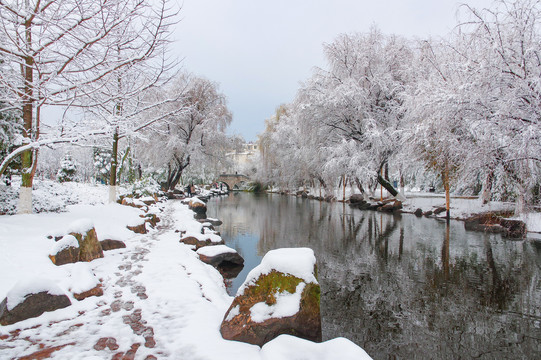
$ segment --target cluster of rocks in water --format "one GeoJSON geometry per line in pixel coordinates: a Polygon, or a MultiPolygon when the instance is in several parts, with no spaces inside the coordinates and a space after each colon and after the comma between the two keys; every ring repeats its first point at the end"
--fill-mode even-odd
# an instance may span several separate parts
{"type": "MultiPolygon", "coordinates": [[[[503,212],[501,213],[488,212],[486,213],[474,215],[467,219],[463,219],[466,230],[487,232],[492,233],[499,233],[506,237],[515,238],[524,238],[527,233],[526,225],[523,221],[514,219],[507,219],[511,214],[503,212]]],[[[352,194],[348,201],[350,207],[362,210],[369,210],[397,214],[404,213],[402,201],[392,198],[388,198],[381,200],[366,197],[361,194],[352,194]]],[[[442,206],[427,210],[418,208],[412,213],[418,217],[439,217],[439,215],[446,212],[446,206],[442,206]]],[[[333,196],[320,197],[309,194],[305,191],[299,191],[294,194],[298,197],[330,202],[336,200],[333,196]]],[[[283,191],[279,194],[289,194],[291,193],[283,191]]]]}
{"type": "Polygon", "coordinates": [[[524,238],[527,233],[526,225],[522,220],[508,219],[503,216],[508,214],[503,213],[501,214],[491,213],[481,214],[475,215],[465,220],[465,226],[466,230],[481,231],[491,233],[498,233],[511,238],[524,238]]]}
{"type": "MultiPolygon", "coordinates": [[[[57,286],[46,279],[39,279],[38,288],[42,286],[43,290],[36,292],[31,289],[36,287],[23,284],[18,284],[9,292],[7,297],[0,304],[0,325],[9,325],[20,321],[39,316],[46,312],[57,310],[71,305],[71,299],[57,286]],[[10,294],[16,292],[22,293],[22,302],[19,298],[16,304],[10,303],[10,294]]],[[[67,234],[59,236],[48,236],[49,239],[54,239],[55,243],[48,256],[54,265],[59,266],[83,262],[90,262],[96,259],[104,257],[103,251],[125,248],[126,244],[120,240],[106,239],[100,241],[92,222],[88,219],[82,219],[69,225],[67,234]]],[[[149,206],[158,202],[157,198],[148,197],[141,199],[127,197],[118,201],[123,205],[130,206],[142,209],[145,213],[141,215],[141,223],[126,227],[136,233],[147,234],[146,224],[154,228],[160,220],[157,215],[149,212],[149,206]]],[[[95,278],[88,282],[95,285],[93,287],[72,292],[72,297],[79,301],[92,296],[103,296],[102,282],[90,272],[87,276],[95,278]]]]}
{"type": "Polygon", "coordinates": [[[219,191],[211,192],[209,196],[200,196],[189,198],[185,198],[180,200],[185,204],[194,212],[194,217],[201,225],[201,229],[200,233],[189,233],[185,231],[180,232],[181,234],[180,242],[190,246],[196,251],[200,260],[216,268],[222,275],[226,279],[235,278],[242,270],[244,266],[244,260],[240,254],[235,250],[226,246],[218,231],[214,228],[223,224],[219,219],[207,218],[207,208],[206,203],[210,196],[222,195],[223,191],[219,191]]]}

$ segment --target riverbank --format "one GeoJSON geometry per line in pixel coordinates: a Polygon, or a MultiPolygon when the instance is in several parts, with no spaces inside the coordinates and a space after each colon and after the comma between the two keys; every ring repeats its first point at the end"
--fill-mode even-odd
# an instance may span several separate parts
{"type": "MultiPolygon", "coordinates": [[[[450,219],[455,220],[464,221],[476,215],[491,213],[513,213],[515,209],[515,203],[511,202],[492,201],[487,204],[482,204],[481,200],[475,196],[451,196],[450,211],[450,219]]],[[[446,219],[445,204],[445,194],[441,193],[413,191],[407,191],[405,194],[405,200],[401,202],[400,207],[395,210],[401,213],[414,214],[417,210],[425,217],[429,217],[437,219],[446,219]]],[[[269,193],[302,197],[308,199],[328,202],[333,201],[349,203],[352,195],[359,194],[355,189],[347,187],[345,191],[336,191],[331,194],[327,194],[312,190],[292,192],[285,191],[278,189],[272,189],[269,193]]],[[[523,221],[526,225],[529,238],[541,239],[541,213],[536,211],[531,211],[519,216],[512,216],[508,219],[523,221]]],[[[393,198],[384,190],[380,195],[384,202],[390,202],[393,198]]],[[[374,205],[374,210],[380,199],[373,198],[368,202],[374,205]]]]}
{"type": "Polygon", "coordinates": [[[202,225],[194,219],[193,212],[179,201],[168,201],[150,205],[150,211],[158,215],[161,220],[156,228],[148,228],[148,234],[135,234],[125,227],[139,220],[142,212],[136,208],[114,204],[96,203],[96,193],[102,200],[107,198],[107,187],[93,187],[93,196],[86,196],[81,186],[80,204],[67,206],[66,212],[25,215],[0,216],[0,298],[4,299],[17,282],[25,279],[45,278],[56,283],[71,300],[71,306],[7,326],[0,326],[0,358],[18,358],[101,359],[105,358],[166,359],[291,359],[308,357],[312,359],[357,359],[365,352],[347,339],[339,338],[318,344],[290,336],[281,336],[262,347],[223,339],[219,332],[220,323],[233,298],[227,294],[223,279],[217,270],[199,260],[196,254],[189,246],[179,243],[179,231],[200,231],[202,225]],[[78,263],[96,276],[102,284],[103,296],[76,300],[69,290],[77,279],[74,264],[54,266],[47,256],[56,242],[49,235],[58,235],[66,231],[69,224],[82,218],[92,219],[99,239],[109,238],[123,241],[127,248],[106,251],[103,258],[87,263],[78,263]]]}

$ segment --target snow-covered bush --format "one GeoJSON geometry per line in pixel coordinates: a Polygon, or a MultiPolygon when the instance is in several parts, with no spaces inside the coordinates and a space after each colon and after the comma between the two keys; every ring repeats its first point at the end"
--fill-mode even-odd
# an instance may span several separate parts
{"type": "Polygon", "coordinates": [[[57,173],[56,177],[58,182],[64,182],[75,181],[75,178],[77,170],[77,165],[69,153],[67,153],[61,163],[60,168],[57,173]]]}
{"type": "Polygon", "coordinates": [[[147,196],[152,196],[161,192],[161,188],[157,181],[148,175],[130,185],[127,185],[124,191],[121,191],[121,195],[128,196],[132,196],[137,198],[147,196]]]}
{"type": "Polygon", "coordinates": [[[95,177],[97,182],[104,184],[108,184],[111,164],[111,160],[112,156],[110,151],[98,148],[94,149],[94,159],[95,177]]]}
{"type": "MultiPolygon", "coordinates": [[[[77,189],[72,186],[79,186],[78,182],[68,186],[69,183],[61,184],[57,182],[49,180],[36,180],[34,181],[33,200],[33,213],[50,212],[60,212],[65,210],[66,206],[81,202],[77,189]]],[[[12,186],[0,185],[0,215],[5,214],[11,215],[17,213],[17,203],[20,180],[18,177],[13,179],[12,186]]],[[[85,188],[81,191],[85,192],[85,188]]]]}
{"type": "Polygon", "coordinates": [[[18,197],[17,191],[10,186],[7,186],[3,184],[0,184],[0,215],[10,214],[14,214],[16,212],[17,200],[17,195],[18,197]]]}

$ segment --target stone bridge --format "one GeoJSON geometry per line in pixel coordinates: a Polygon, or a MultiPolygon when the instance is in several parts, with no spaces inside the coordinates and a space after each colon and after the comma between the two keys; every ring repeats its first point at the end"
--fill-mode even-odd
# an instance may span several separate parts
{"type": "Polygon", "coordinates": [[[250,180],[248,176],[239,174],[221,174],[216,181],[224,183],[228,188],[229,190],[233,190],[238,189],[243,185],[250,180]]]}

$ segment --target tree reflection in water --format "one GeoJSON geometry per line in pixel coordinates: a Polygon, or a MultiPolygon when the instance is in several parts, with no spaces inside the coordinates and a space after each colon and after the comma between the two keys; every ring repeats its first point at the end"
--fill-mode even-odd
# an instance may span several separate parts
{"type": "Polygon", "coordinates": [[[499,235],[465,231],[461,222],[419,218],[409,215],[393,215],[352,209],[341,203],[325,203],[286,196],[272,195],[236,194],[212,201],[209,207],[210,216],[222,219],[224,223],[220,230],[227,244],[236,248],[246,259],[245,267],[234,285],[238,287],[248,272],[269,249],[304,246],[313,248],[318,259],[319,280],[322,286],[321,304],[324,338],[344,336],[360,345],[375,359],[400,358],[442,358],[446,359],[469,358],[541,358],[541,248],[536,242],[504,240],[499,235]]]}

